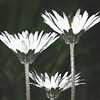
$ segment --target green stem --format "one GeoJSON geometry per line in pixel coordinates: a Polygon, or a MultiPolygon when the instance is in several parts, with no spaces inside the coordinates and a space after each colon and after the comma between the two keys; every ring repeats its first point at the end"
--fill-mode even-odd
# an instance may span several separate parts
{"type": "Polygon", "coordinates": [[[75,68],[74,55],[74,46],[75,44],[74,43],[70,43],[70,54],[71,66],[71,70],[72,78],[72,82],[71,95],[71,100],[75,100],[75,68]]]}
{"type": "Polygon", "coordinates": [[[29,78],[29,63],[25,63],[24,66],[25,64],[25,77],[26,89],[26,100],[30,100],[30,91],[29,78]]]}

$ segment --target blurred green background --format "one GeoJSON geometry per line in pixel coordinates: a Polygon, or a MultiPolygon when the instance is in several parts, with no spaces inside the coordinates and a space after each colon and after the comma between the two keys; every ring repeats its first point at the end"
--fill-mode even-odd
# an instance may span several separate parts
{"type": "MultiPolygon", "coordinates": [[[[45,30],[45,32],[53,31],[50,27],[43,23],[43,20],[40,14],[45,12],[45,10],[51,12],[52,9],[56,10],[61,16],[63,11],[67,14],[70,14],[75,13],[78,8],[81,8],[82,14],[84,10],[86,10],[90,13],[88,14],[91,15],[99,11],[100,11],[100,0],[0,0],[0,32],[7,30],[10,34],[21,32],[24,30],[27,30],[34,33],[36,30],[41,31],[41,30],[45,30]]],[[[80,42],[76,45],[75,50],[76,74],[77,73],[81,72],[81,77],[85,79],[85,85],[81,85],[76,88],[76,100],[100,100],[100,43],[100,23],[99,23],[92,28],[81,37],[80,42]]],[[[10,50],[1,42],[0,43],[0,100],[25,100],[25,90],[24,67],[19,61],[14,53],[10,50]]],[[[33,67],[34,68],[38,71],[36,72],[42,73],[46,72],[50,75],[54,75],[57,71],[63,74],[68,70],[70,74],[70,67],[69,50],[69,46],[64,43],[63,39],[60,38],[52,45],[40,54],[38,56],[35,62],[31,65],[30,64],[30,69],[31,71],[33,67]]],[[[31,85],[31,100],[48,100],[45,95],[45,91],[41,89],[31,85]]],[[[70,89],[68,89],[60,94],[57,100],[70,100],[70,89]]]]}

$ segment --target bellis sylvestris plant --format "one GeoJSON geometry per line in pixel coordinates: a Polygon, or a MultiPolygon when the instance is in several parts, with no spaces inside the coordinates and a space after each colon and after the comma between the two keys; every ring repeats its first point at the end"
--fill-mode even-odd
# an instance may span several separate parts
{"type": "Polygon", "coordinates": [[[93,15],[89,17],[87,10],[86,12],[85,10],[83,14],[84,15],[80,14],[80,9],[78,9],[75,15],[76,16],[70,17],[72,16],[66,16],[66,15],[63,11],[63,17],[59,15],[56,11],[52,10],[53,14],[49,13],[50,12],[45,11],[45,14],[42,14],[42,16],[44,20],[44,22],[48,25],[63,38],[66,44],[70,44],[70,52],[71,66],[72,82],[72,94],[71,98],[72,96],[71,100],[75,100],[75,79],[74,75],[75,77],[75,72],[74,57],[74,45],[79,42],[80,36],[81,36],[88,30],[96,24],[100,22],[100,17],[99,13],[93,14],[93,15]]]}
{"type": "MultiPolygon", "coordinates": [[[[53,76],[49,77],[47,73],[42,74],[41,72],[40,76],[34,69],[30,74],[29,72],[29,76],[33,81],[34,82],[29,84],[32,84],[40,88],[41,88],[45,89],[47,97],[48,98],[50,98],[50,100],[53,100],[57,98],[61,92],[71,87],[72,87],[72,81],[71,83],[72,77],[71,73],[68,77],[68,72],[66,72],[63,76],[63,78],[58,72],[53,76]]],[[[82,84],[85,84],[80,82],[83,81],[79,79],[80,77],[80,75],[78,74],[76,75],[75,76],[75,86],[82,84]]]]}
{"type": "Polygon", "coordinates": [[[32,63],[35,59],[36,55],[40,53],[53,43],[55,41],[58,39],[58,35],[57,37],[56,33],[53,32],[52,34],[50,33],[43,34],[43,31],[40,32],[40,35],[38,31],[37,30],[33,36],[33,33],[28,34],[30,33],[26,30],[27,31],[23,31],[22,34],[18,33],[18,37],[16,34],[10,35],[6,30],[4,33],[0,34],[0,39],[6,46],[7,44],[7,47],[14,51],[18,56],[20,61],[21,61],[22,64],[27,63],[32,63]]]}
{"type": "Polygon", "coordinates": [[[58,36],[57,35],[57,34],[53,32],[52,34],[50,33],[45,33],[44,35],[42,30],[40,33],[40,35],[38,31],[36,31],[34,35],[31,33],[30,33],[26,30],[27,31],[23,31],[22,34],[18,33],[18,35],[14,34],[12,35],[10,34],[6,31],[3,32],[5,33],[1,33],[0,36],[0,40],[9,48],[14,52],[16,53],[21,63],[25,65],[25,70],[26,86],[26,96],[27,100],[30,100],[30,93],[29,78],[29,64],[32,64],[34,61],[37,55],[38,54],[40,53],[48,47],[55,41],[60,37],[58,36]]]}
{"type": "Polygon", "coordinates": [[[70,17],[72,16],[66,16],[66,15],[63,11],[63,17],[62,17],[54,10],[52,10],[52,11],[54,15],[53,15],[50,13],[46,11],[45,10],[45,14],[42,14],[43,19],[44,17],[44,22],[48,25],[56,32],[63,36],[64,39],[67,44],[72,43],[76,43],[78,42],[80,37],[84,32],[88,30],[96,24],[100,22],[100,15],[97,15],[100,13],[93,14],[93,15],[89,17],[87,10],[86,12],[85,10],[83,14],[84,15],[80,14],[80,9],[78,9],[75,15],[76,16],[70,17]]]}
{"type": "Polygon", "coordinates": [[[93,15],[89,17],[89,15],[87,11],[84,11],[82,15],[80,12],[80,9],[79,9],[75,12],[77,13],[73,16],[66,16],[66,15],[63,11],[63,16],[61,16],[54,10],[52,10],[53,14],[49,13],[50,12],[45,11],[45,14],[42,14],[42,16],[44,20],[44,22],[52,28],[55,32],[52,32],[43,34],[43,31],[40,32],[40,34],[37,30],[33,35],[33,33],[29,33],[27,30],[22,32],[21,35],[19,32],[16,36],[16,34],[9,34],[7,31],[1,32],[0,36],[0,40],[10,49],[18,56],[18,58],[23,65],[24,63],[25,69],[25,73],[26,91],[26,100],[30,100],[30,86],[29,84],[32,84],[37,87],[42,88],[46,91],[47,98],[50,98],[50,100],[53,100],[57,98],[61,92],[69,88],[71,88],[71,100],[75,100],[75,86],[82,84],[84,84],[80,78],[80,74],[75,75],[75,71],[74,52],[74,45],[78,43],[81,36],[88,30],[95,25],[100,22],[100,17],[99,13],[93,14],[93,15]],[[59,38],[60,36],[64,39],[65,43],[70,45],[70,51],[71,69],[71,73],[69,76],[67,71],[63,76],[57,72],[53,77],[53,74],[50,78],[49,75],[47,73],[41,74],[43,73],[39,74],[34,70],[34,68],[32,72],[29,72],[29,64],[32,64],[35,60],[38,54],[45,50],[47,48],[59,38]],[[29,81],[29,77],[31,78],[33,82],[31,83],[29,81]]]}

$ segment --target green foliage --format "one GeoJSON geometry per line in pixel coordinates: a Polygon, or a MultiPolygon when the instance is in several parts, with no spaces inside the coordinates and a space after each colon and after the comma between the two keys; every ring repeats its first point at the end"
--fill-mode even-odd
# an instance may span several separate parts
{"type": "MultiPolygon", "coordinates": [[[[98,0],[67,0],[0,0],[0,32],[3,31],[7,30],[11,34],[20,32],[27,29],[28,30],[34,33],[37,29],[38,31],[45,30],[45,32],[53,31],[47,25],[43,23],[43,20],[40,13],[44,13],[46,9],[47,10],[51,12],[52,9],[56,10],[58,13],[62,15],[62,11],[68,14],[72,14],[73,10],[74,12],[80,7],[83,11],[87,9],[90,15],[99,11],[100,7],[99,6],[95,7],[92,5],[97,5],[98,4],[98,0]]],[[[79,100],[99,100],[100,98],[100,78],[99,80],[100,72],[100,52],[99,54],[100,48],[100,35],[99,31],[100,31],[99,24],[98,24],[82,36],[79,43],[76,45],[75,50],[76,73],[82,72],[81,73],[81,77],[85,79],[86,85],[82,85],[77,87],[76,90],[76,99],[79,100]]],[[[16,55],[10,50],[1,42],[0,43],[0,100],[25,100],[25,92],[24,65],[21,64],[18,59],[16,55]]],[[[57,71],[62,73],[63,74],[67,71],[71,72],[70,71],[70,67],[69,50],[69,45],[65,44],[62,38],[60,38],[53,44],[48,48],[40,54],[37,57],[35,62],[31,65],[30,66],[30,70],[35,67],[36,71],[43,73],[46,72],[50,75],[55,74],[57,71]]],[[[43,90],[35,87],[31,85],[31,98],[33,99],[40,100],[47,99],[45,94],[43,90]]],[[[64,100],[69,100],[70,98],[70,89],[62,93],[57,99],[59,100],[63,99],[64,100]]]]}

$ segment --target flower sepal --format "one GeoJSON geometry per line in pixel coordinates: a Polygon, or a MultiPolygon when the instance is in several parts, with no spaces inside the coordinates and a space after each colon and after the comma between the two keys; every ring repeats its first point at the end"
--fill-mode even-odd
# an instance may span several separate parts
{"type": "Polygon", "coordinates": [[[70,29],[68,33],[65,29],[64,32],[65,33],[61,34],[61,35],[64,40],[66,44],[71,44],[72,43],[77,44],[79,41],[80,37],[84,34],[84,30],[81,30],[78,34],[74,34],[72,29],[70,29]]]}
{"type": "Polygon", "coordinates": [[[61,92],[59,88],[53,89],[55,88],[51,88],[51,90],[46,90],[46,94],[47,98],[51,98],[55,99],[59,96],[60,92],[61,92]]]}
{"type": "Polygon", "coordinates": [[[17,55],[19,59],[22,64],[26,63],[30,63],[31,64],[35,61],[36,57],[38,54],[37,52],[35,55],[34,51],[36,50],[32,50],[30,49],[27,54],[24,53],[19,51],[18,49],[17,52],[18,52],[17,55]]]}

